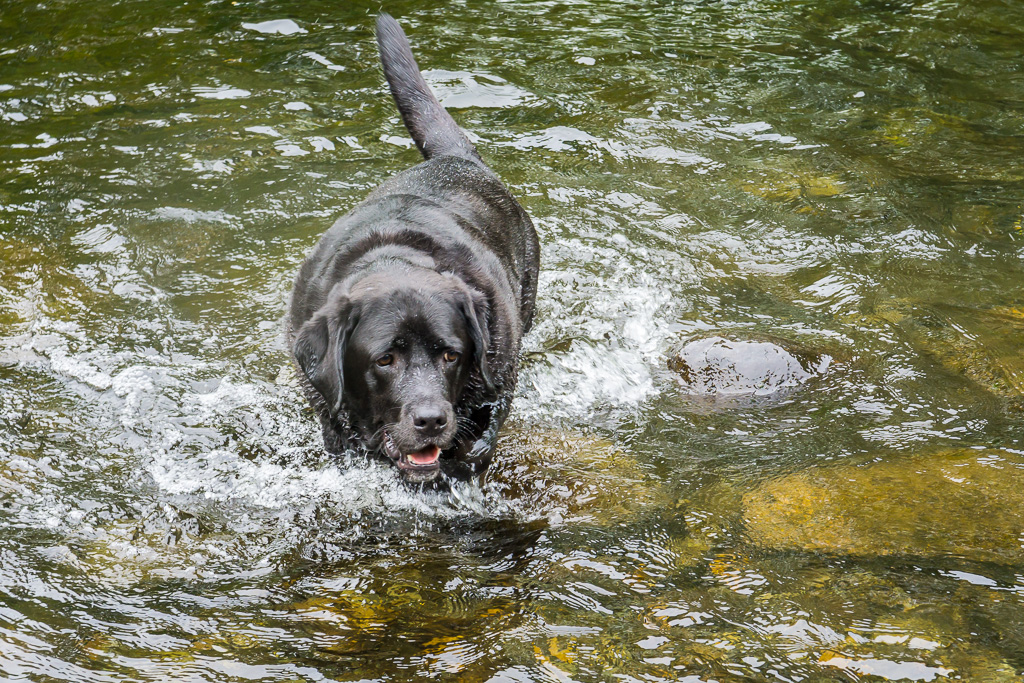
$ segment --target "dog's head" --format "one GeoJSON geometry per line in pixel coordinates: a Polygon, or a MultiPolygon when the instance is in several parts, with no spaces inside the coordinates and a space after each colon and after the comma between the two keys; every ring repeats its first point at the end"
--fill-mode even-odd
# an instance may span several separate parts
{"type": "Polygon", "coordinates": [[[439,477],[442,455],[453,456],[466,439],[473,439],[465,398],[470,395],[480,399],[494,393],[487,367],[488,330],[487,325],[488,307],[485,297],[454,276],[423,270],[399,274],[381,272],[366,277],[351,285],[338,284],[318,312],[297,333],[294,346],[296,360],[314,388],[321,394],[333,419],[343,411],[352,430],[367,449],[387,455],[410,481],[429,481],[439,477]]]}

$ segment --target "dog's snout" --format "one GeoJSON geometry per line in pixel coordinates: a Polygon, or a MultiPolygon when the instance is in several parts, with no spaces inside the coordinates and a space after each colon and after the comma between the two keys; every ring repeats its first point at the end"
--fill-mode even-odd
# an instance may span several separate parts
{"type": "Polygon", "coordinates": [[[449,417],[445,406],[439,403],[432,403],[418,406],[414,410],[412,416],[413,426],[420,432],[427,435],[432,435],[439,434],[447,426],[449,417]]]}

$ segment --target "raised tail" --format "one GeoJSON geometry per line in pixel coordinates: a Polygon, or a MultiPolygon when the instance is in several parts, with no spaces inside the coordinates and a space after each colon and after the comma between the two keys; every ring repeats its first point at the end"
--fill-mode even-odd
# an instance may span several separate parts
{"type": "Polygon", "coordinates": [[[420,72],[404,32],[396,20],[383,11],[376,20],[376,35],[385,76],[404,123],[412,138],[423,155],[427,159],[442,155],[454,155],[482,163],[474,146],[433,94],[420,72]]]}

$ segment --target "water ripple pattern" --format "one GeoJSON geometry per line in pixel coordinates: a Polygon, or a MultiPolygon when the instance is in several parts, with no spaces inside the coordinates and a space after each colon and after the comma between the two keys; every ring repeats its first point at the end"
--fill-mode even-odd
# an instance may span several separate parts
{"type": "Polygon", "coordinates": [[[440,493],[406,488],[385,462],[325,454],[314,418],[301,396],[281,328],[294,273],[323,230],[383,180],[419,160],[379,74],[369,3],[6,1],[0,14],[0,679],[15,681],[683,681],[1019,681],[1024,672],[1024,288],[1024,83],[1020,68],[1024,7],[1001,0],[647,2],[388,3],[408,32],[429,83],[532,216],[543,243],[538,318],[526,342],[516,403],[487,482],[440,493]]]}

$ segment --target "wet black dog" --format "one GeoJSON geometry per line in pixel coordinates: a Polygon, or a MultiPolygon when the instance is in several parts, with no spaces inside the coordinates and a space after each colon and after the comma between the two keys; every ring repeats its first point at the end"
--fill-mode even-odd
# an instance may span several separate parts
{"type": "Polygon", "coordinates": [[[289,337],[306,392],[321,421],[326,449],[337,454],[352,447],[387,456],[411,482],[433,481],[443,473],[463,479],[484,471],[490,462],[498,431],[507,416],[516,382],[521,338],[530,327],[534,312],[539,254],[537,237],[530,218],[477,153],[473,145],[433,95],[421,75],[400,25],[383,13],[377,20],[377,36],[384,72],[406,127],[426,160],[388,180],[328,230],[303,265],[296,279],[289,316],[289,337]]]}

